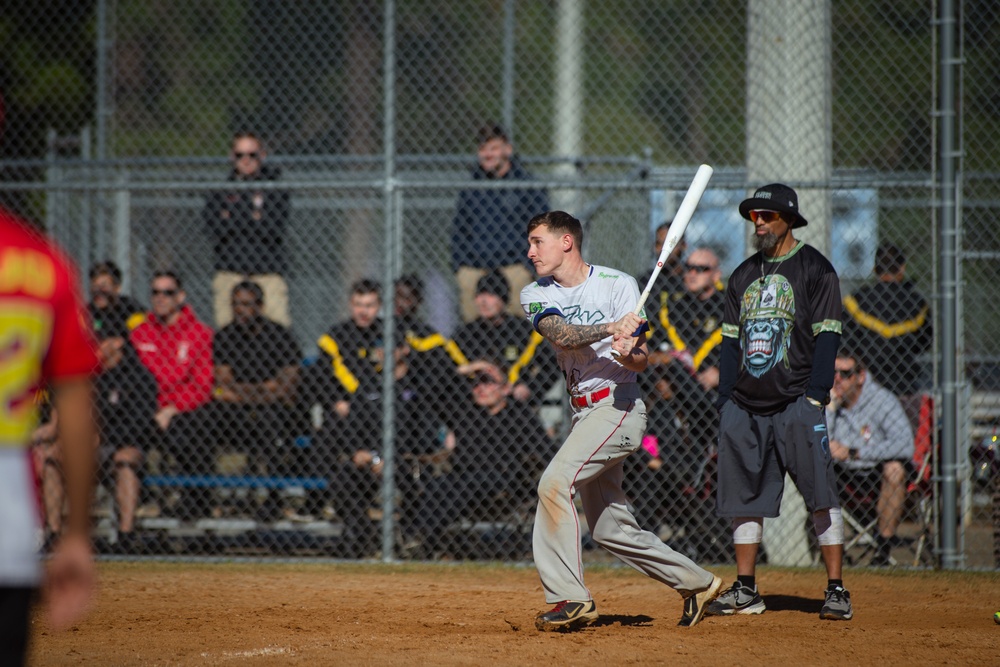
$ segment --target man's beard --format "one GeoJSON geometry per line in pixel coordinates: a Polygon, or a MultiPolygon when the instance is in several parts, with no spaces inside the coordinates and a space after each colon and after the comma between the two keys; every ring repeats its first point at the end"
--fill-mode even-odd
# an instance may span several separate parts
{"type": "Polygon", "coordinates": [[[779,237],[770,231],[761,236],[754,236],[753,243],[756,250],[763,252],[768,253],[776,248],[779,242],[779,237]]]}

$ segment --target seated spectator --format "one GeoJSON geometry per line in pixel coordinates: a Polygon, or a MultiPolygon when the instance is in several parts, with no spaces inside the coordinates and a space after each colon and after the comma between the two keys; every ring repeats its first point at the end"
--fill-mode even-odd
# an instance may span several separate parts
{"type": "Polygon", "coordinates": [[[157,386],[155,378],[139,360],[129,340],[127,330],[102,329],[98,334],[102,371],[95,383],[95,389],[102,469],[111,468],[118,516],[118,548],[125,553],[134,552],[138,547],[135,538],[135,517],[140,495],[140,482],[145,450],[149,447],[155,426],[154,418],[157,408],[157,386]]]}
{"type": "Polygon", "coordinates": [[[58,416],[51,403],[49,390],[40,390],[36,392],[35,400],[39,413],[39,421],[31,436],[31,448],[34,472],[40,493],[44,533],[42,551],[49,553],[62,532],[65,504],[61,464],[57,442],[58,416]]]}
{"type": "Polygon", "coordinates": [[[120,269],[113,261],[107,260],[93,265],[89,272],[91,299],[87,306],[95,334],[101,336],[101,330],[106,327],[119,331],[129,331],[139,325],[145,318],[146,309],[136,300],[121,293],[122,274],[120,269]]]}
{"type": "Polygon", "coordinates": [[[827,408],[831,455],[837,466],[842,485],[852,487],[864,495],[877,490],[878,544],[872,565],[888,565],[891,545],[902,516],[908,474],[914,451],[914,439],[909,420],[898,398],[871,378],[857,354],[843,349],[837,354],[831,400],[827,408]]]}
{"type": "MultiPolygon", "coordinates": [[[[211,399],[213,384],[212,351],[212,329],[200,321],[189,306],[185,304],[186,297],[180,278],[172,271],[157,271],[151,280],[151,309],[145,321],[131,331],[131,341],[140,359],[156,378],[158,389],[155,420],[167,453],[173,456],[177,472],[190,475],[202,475],[211,472],[213,451],[203,449],[198,434],[197,410],[211,399]]],[[[192,502],[182,502],[178,509],[182,518],[190,518],[207,511],[204,492],[191,490],[192,502]]]]}
{"type": "MultiPolygon", "coordinates": [[[[348,452],[351,443],[345,443],[345,429],[354,399],[363,385],[377,392],[381,381],[381,365],[380,358],[383,335],[383,321],[379,315],[382,305],[382,286],[375,279],[360,279],[351,285],[348,302],[348,318],[331,326],[318,340],[319,355],[316,363],[310,369],[307,381],[316,393],[321,410],[321,423],[317,429],[311,459],[305,469],[312,475],[330,475],[332,471],[339,471],[350,456],[348,452]]],[[[313,496],[308,503],[312,512],[324,511],[323,504],[331,499],[320,493],[313,496]]],[[[379,449],[382,443],[373,443],[368,449],[379,449]]],[[[330,495],[337,491],[331,487],[330,495]]]]}
{"type": "MultiPolygon", "coordinates": [[[[227,444],[239,450],[246,450],[251,474],[266,474],[274,468],[278,455],[277,442],[285,436],[292,416],[301,357],[301,350],[291,330],[263,316],[265,297],[261,286],[251,281],[237,283],[230,294],[234,320],[215,334],[213,349],[215,385],[211,401],[197,410],[203,449],[209,450],[217,444],[227,444]]],[[[277,507],[272,501],[262,508],[263,518],[275,518],[277,507]]]]}
{"type": "Polygon", "coordinates": [[[394,308],[397,336],[406,338],[414,352],[429,355],[434,363],[443,369],[452,367],[456,364],[464,363],[465,359],[455,342],[449,339],[426,323],[420,318],[419,309],[423,302],[424,283],[417,275],[409,274],[401,277],[394,284],[394,308]]]}
{"type": "MultiPolygon", "coordinates": [[[[399,524],[404,536],[412,540],[414,509],[418,499],[423,466],[433,461],[445,445],[441,435],[445,412],[452,410],[457,397],[448,394],[449,383],[444,383],[423,363],[427,359],[413,352],[405,339],[398,342],[393,357],[396,474],[394,478],[395,489],[399,495],[399,524]]],[[[335,491],[335,506],[345,525],[345,536],[352,556],[371,555],[378,547],[379,524],[373,519],[381,506],[379,494],[382,484],[383,463],[380,455],[383,439],[383,390],[381,378],[360,384],[353,397],[343,431],[341,464],[334,472],[330,484],[335,491]]],[[[383,348],[371,350],[372,360],[380,371],[385,360],[383,348]]]]}
{"type": "Polygon", "coordinates": [[[378,316],[382,304],[380,283],[371,279],[362,279],[352,284],[348,304],[349,318],[334,325],[318,339],[319,357],[316,367],[317,373],[316,383],[319,387],[325,414],[324,432],[337,434],[343,426],[335,423],[348,417],[352,398],[363,381],[369,382],[378,377],[375,350],[382,347],[382,319],[378,316]]]}
{"type": "Polygon", "coordinates": [[[535,412],[521,402],[511,400],[512,388],[500,365],[486,360],[476,360],[466,366],[468,384],[466,396],[453,405],[448,418],[454,433],[453,447],[447,451],[448,472],[428,479],[415,519],[425,553],[432,554],[449,547],[446,530],[449,524],[463,518],[482,518],[501,520],[534,496],[538,478],[554,448],[535,412]]]}
{"type": "MultiPolygon", "coordinates": [[[[454,339],[465,359],[496,359],[501,361],[508,370],[508,381],[511,386],[511,397],[518,401],[539,405],[545,393],[562,377],[551,346],[541,344],[543,339],[523,316],[516,317],[506,312],[510,298],[508,281],[500,270],[493,270],[478,280],[474,301],[477,317],[460,328],[454,339]]],[[[467,366],[459,366],[459,372],[466,375],[470,372],[467,366]]]]}
{"type": "MultiPolygon", "coordinates": [[[[136,511],[139,499],[143,450],[148,446],[154,427],[157,391],[156,381],[147,368],[140,362],[128,340],[128,332],[120,321],[120,329],[104,326],[97,332],[102,370],[95,382],[95,404],[99,438],[98,452],[104,479],[113,482],[118,521],[118,549],[125,553],[133,553],[138,545],[134,535],[136,511]]],[[[62,509],[65,497],[58,443],[56,436],[58,420],[55,411],[35,433],[38,452],[42,458],[42,481],[43,503],[46,512],[47,542],[60,533],[62,525],[62,509]]]]}

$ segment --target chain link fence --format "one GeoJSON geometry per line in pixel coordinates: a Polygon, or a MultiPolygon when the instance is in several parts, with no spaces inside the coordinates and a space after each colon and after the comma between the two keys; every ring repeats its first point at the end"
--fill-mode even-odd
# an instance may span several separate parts
{"type": "MultiPolygon", "coordinates": [[[[698,163],[713,164],[716,174],[690,227],[676,275],[651,298],[652,347],[663,355],[642,379],[650,420],[643,447],[626,463],[626,490],[641,524],[700,561],[731,561],[730,528],[714,515],[714,345],[721,312],[692,310],[691,273],[723,283],[752,247],[736,205],[758,185],[779,180],[795,187],[810,225],[799,236],[830,256],[841,278],[846,330],[829,421],[833,437],[854,453],[841,465],[850,563],[998,567],[996,537],[1000,357],[995,326],[998,186],[996,76],[998,11],[986,0],[904,4],[879,0],[774,0],[483,2],[436,1],[307,3],[93,0],[52,9],[16,0],[0,21],[8,48],[0,57],[0,195],[5,205],[43,223],[81,266],[109,366],[101,381],[105,435],[95,537],[102,552],[132,554],[524,559],[530,556],[535,481],[568,429],[566,395],[549,349],[516,313],[519,284],[530,278],[522,236],[527,217],[548,207],[570,210],[586,224],[585,258],[644,278],[652,266],[657,227],[670,220],[698,163]],[[885,388],[906,419],[863,415],[876,385],[885,388]],[[150,310],[184,331],[140,320],[150,310]],[[955,50],[942,38],[954,24],[955,50]]],[[[791,493],[783,517],[765,530],[766,557],[773,563],[809,564],[818,557],[805,516],[791,493]]],[[[60,529],[58,446],[41,437],[36,458],[51,533],[60,529]]]]}

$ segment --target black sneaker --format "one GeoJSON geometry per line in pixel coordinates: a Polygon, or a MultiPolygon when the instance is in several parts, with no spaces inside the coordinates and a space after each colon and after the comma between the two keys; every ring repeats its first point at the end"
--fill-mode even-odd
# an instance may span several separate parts
{"type": "Polygon", "coordinates": [[[567,631],[579,629],[588,625],[597,619],[598,615],[594,601],[563,601],[556,604],[554,608],[547,612],[543,612],[537,615],[535,621],[536,628],[541,631],[555,631],[560,630],[567,631]]]}
{"type": "Polygon", "coordinates": [[[841,586],[829,587],[825,592],[825,601],[820,613],[820,618],[828,620],[850,620],[853,616],[853,611],[849,592],[841,586]]]}
{"type": "Polygon", "coordinates": [[[754,589],[744,586],[737,580],[730,588],[724,591],[713,601],[708,606],[707,615],[762,614],[766,608],[763,600],[755,588],[754,589]]]}
{"type": "Polygon", "coordinates": [[[685,627],[691,627],[695,625],[702,619],[709,605],[719,594],[722,587],[722,579],[713,575],[713,579],[710,585],[701,592],[693,593],[686,598],[684,602],[684,610],[678,626],[685,627]]]}

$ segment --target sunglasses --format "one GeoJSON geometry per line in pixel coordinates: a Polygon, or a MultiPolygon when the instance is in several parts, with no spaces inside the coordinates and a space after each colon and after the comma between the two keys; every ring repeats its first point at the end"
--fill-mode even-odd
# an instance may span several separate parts
{"type": "Polygon", "coordinates": [[[849,379],[856,375],[859,369],[855,365],[853,368],[847,369],[842,370],[838,369],[835,370],[835,375],[839,376],[844,379],[849,379]]]}
{"type": "Polygon", "coordinates": [[[162,290],[158,289],[151,289],[151,296],[165,296],[172,297],[177,296],[178,290],[174,289],[164,289],[162,290]]]}
{"type": "Polygon", "coordinates": [[[234,300],[231,302],[233,307],[255,307],[261,304],[254,300],[234,300]]]}
{"type": "Polygon", "coordinates": [[[234,152],[233,154],[235,159],[239,160],[248,157],[255,160],[259,159],[260,153],[255,151],[256,152],[234,152]]]}
{"type": "Polygon", "coordinates": [[[766,223],[770,223],[780,218],[780,212],[768,210],[750,210],[750,219],[754,222],[760,221],[766,223]]]}
{"type": "Polygon", "coordinates": [[[685,271],[694,271],[698,273],[704,273],[709,272],[714,270],[715,268],[707,265],[703,265],[689,264],[690,263],[684,265],[685,271]]]}

